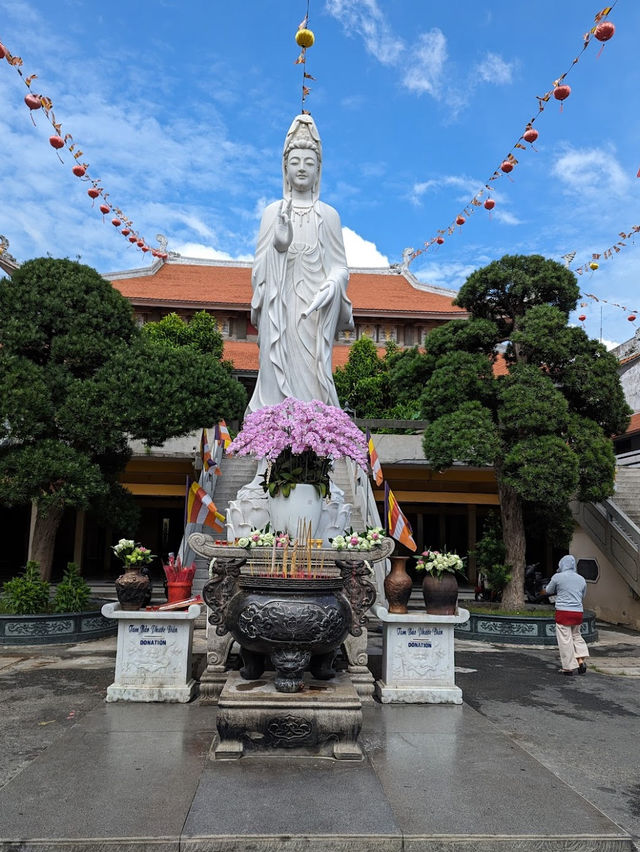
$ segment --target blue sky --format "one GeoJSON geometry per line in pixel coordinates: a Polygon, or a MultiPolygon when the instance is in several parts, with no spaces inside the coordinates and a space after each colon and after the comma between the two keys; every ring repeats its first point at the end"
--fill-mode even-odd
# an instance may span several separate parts
{"type": "MultiPolygon", "coordinates": [[[[31,88],[50,97],[64,134],[71,132],[94,176],[152,246],[160,232],[169,238],[169,248],[188,256],[251,259],[262,207],[280,195],[280,151],[289,122],[300,108],[301,76],[294,34],[306,10],[306,0],[162,0],[107,4],[77,0],[0,0],[0,42],[24,60],[23,73],[38,75],[31,88]]],[[[340,210],[350,264],[358,267],[398,262],[405,247],[419,248],[452,220],[486,182],[537,112],[536,95],[545,93],[581,52],[582,37],[603,5],[577,0],[528,2],[468,0],[439,4],[418,0],[310,0],[310,21],[317,43],[307,53],[307,71],[315,77],[307,102],[324,141],[322,197],[340,210]]],[[[491,215],[481,208],[457,232],[416,259],[410,267],[420,280],[457,289],[471,271],[507,253],[539,253],[555,259],[575,250],[574,267],[587,263],[640,221],[640,134],[638,41],[640,5],[636,0],[619,0],[610,16],[617,31],[599,56],[600,43],[593,42],[566,78],[573,91],[562,109],[554,100],[536,122],[537,150],[518,151],[519,164],[509,176],[494,182],[496,206],[491,215]]],[[[41,113],[34,128],[23,100],[27,90],[13,68],[0,62],[0,229],[18,260],[44,255],[79,257],[103,273],[148,265],[152,258],[135,250],[91,204],[84,183],[71,174],[72,156],[62,150],[63,167],[47,141],[53,130],[41,113]]],[[[578,280],[584,292],[640,310],[640,235],[618,254],[578,280]]],[[[585,298],[586,331],[604,340],[622,342],[636,331],[624,310],[585,298]]]]}

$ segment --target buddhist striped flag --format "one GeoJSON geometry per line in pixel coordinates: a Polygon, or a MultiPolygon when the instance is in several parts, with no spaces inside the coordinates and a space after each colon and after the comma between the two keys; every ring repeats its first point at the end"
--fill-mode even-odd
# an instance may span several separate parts
{"type": "Polygon", "coordinates": [[[221,470],[216,460],[216,452],[220,442],[216,440],[210,441],[207,430],[203,428],[201,439],[201,453],[203,465],[203,470],[208,473],[211,469],[217,475],[221,475],[221,470]]]}
{"type": "Polygon", "coordinates": [[[366,436],[368,451],[369,463],[371,468],[371,472],[377,486],[382,485],[384,479],[379,458],[377,453],[369,430],[367,428],[366,432],[366,436]]]}
{"type": "Polygon", "coordinates": [[[214,463],[212,456],[212,449],[209,440],[207,430],[203,428],[201,438],[201,443],[200,447],[202,460],[204,470],[208,471],[214,463]]]}
{"type": "Polygon", "coordinates": [[[223,445],[225,450],[231,442],[231,438],[228,429],[224,420],[221,420],[216,427],[215,438],[220,441],[223,445]]]}
{"type": "Polygon", "coordinates": [[[385,512],[387,524],[388,534],[404,545],[409,549],[413,551],[417,551],[417,546],[413,538],[411,527],[408,520],[400,508],[395,496],[389,487],[388,483],[385,483],[385,512]]]}
{"type": "Polygon", "coordinates": [[[212,499],[203,488],[199,486],[197,482],[193,482],[189,488],[187,496],[187,504],[186,523],[198,524],[209,527],[218,532],[223,532],[225,516],[219,513],[212,499]]]}

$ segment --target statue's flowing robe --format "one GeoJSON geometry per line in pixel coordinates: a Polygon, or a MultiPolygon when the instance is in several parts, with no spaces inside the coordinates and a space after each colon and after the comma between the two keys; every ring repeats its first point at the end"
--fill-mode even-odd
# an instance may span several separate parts
{"type": "Polygon", "coordinates": [[[290,396],[307,402],[316,399],[328,404],[339,406],[332,375],[332,347],[337,330],[353,329],[352,305],[346,295],[348,274],[340,221],[337,211],[321,201],[316,201],[303,212],[292,210],[293,239],[287,251],[279,253],[274,244],[274,231],[283,203],[279,201],[268,206],[263,215],[253,264],[252,281],[251,323],[257,327],[260,352],[258,380],[246,413],[277,403],[290,396]],[[329,284],[331,297],[327,303],[304,319],[302,315],[311,306],[325,281],[329,284]]]}

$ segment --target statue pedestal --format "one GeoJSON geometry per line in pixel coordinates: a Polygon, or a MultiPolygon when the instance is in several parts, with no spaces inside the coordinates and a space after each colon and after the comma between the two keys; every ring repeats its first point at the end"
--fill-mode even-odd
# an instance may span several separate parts
{"type": "Polygon", "coordinates": [[[194,620],[200,615],[201,607],[194,603],[185,611],[122,611],[118,603],[106,603],[101,610],[104,617],[118,620],[118,632],[115,680],[107,689],[106,701],[159,702],[172,702],[187,703],[196,694],[197,684],[191,675],[191,664],[194,620]]]}
{"type": "Polygon", "coordinates": [[[236,759],[247,753],[266,753],[286,758],[290,755],[305,756],[322,756],[350,760],[362,760],[363,756],[357,740],[362,724],[362,705],[347,674],[342,673],[330,680],[314,680],[307,671],[304,676],[304,687],[301,692],[290,694],[279,692],[275,689],[273,672],[266,672],[260,679],[249,681],[243,680],[238,672],[231,672],[219,697],[216,723],[217,733],[211,748],[211,756],[216,759],[236,759]]]}
{"type": "Polygon", "coordinates": [[[374,605],[373,610],[383,624],[383,647],[382,678],[376,682],[376,693],[382,703],[439,703],[462,704],[462,692],[455,684],[454,645],[454,627],[469,620],[469,612],[459,607],[457,616],[439,616],[421,612],[402,614],[390,614],[382,605],[374,605]]]}

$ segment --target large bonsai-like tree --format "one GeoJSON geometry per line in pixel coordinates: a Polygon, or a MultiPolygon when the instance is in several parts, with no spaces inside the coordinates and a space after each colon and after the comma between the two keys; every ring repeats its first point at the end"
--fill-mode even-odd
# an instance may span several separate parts
{"type": "Polygon", "coordinates": [[[630,414],[618,377],[617,360],[600,342],[589,339],[582,329],[568,326],[568,313],[575,308],[579,292],[573,272],[554,261],[537,256],[506,256],[471,274],[455,301],[471,313],[470,320],[453,321],[429,334],[427,349],[433,371],[422,393],[423,416],[432,421],[423,438],[425,456],[439,471],[457,462],[495,466],[506,555],[513,576],[503,595],[504,608],[516,608],[524,604],[525,514],[557,519],[567,517],[569,500],[598,501],[612,495],[616,462],[610,437],[625,430],[630,414]],[[493,370],[502,344],[507,371],[493,370]]]}
{"type": "Polygon", "coordinates": [[[240,416],[247,396],[219,359],[221,349],[162,339],[162,335],[142,334],[133,320],[132,308],[125,298],[92,268],[68,260],[42,258],[26,262],[10,279],[0,279],[0,501],[7,505],[34,504],[36,512],[31,558],[39,562],[43,577],[49,578],[57,529],[66,507],[93,508],[123,530],[130,521],[130,496],[116,481],[130,457],[129,439],[141,439],[154,446],[219,419],[240,416]]]}

